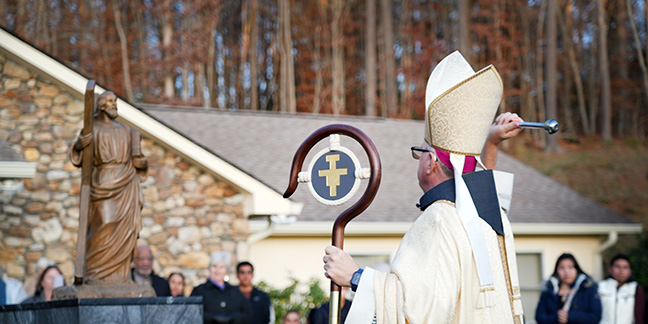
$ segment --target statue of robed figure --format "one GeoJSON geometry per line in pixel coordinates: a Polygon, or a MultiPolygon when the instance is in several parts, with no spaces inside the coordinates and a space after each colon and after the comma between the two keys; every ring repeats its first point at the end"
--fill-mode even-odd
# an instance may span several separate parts
{"type": "MultiPolygon", "coordinates": [[[[75,281],[75,285],[85,284],[115,288],[132,285],[130,271],[137,243],[138,234],[141,229],[141,212],[143,200],[139,177],[144,177],[149,164],[140,149],[140,131],[117,121],[117,97],[112,91],[106,91],[99,95],[93,106],[94,88],[94,81],[90,80],[86,92],[86,105],[84,120],[84,129],[69,150],[69,156],[72,164],[82,168],[82,183],[80,205],[80,214],[75,281]]],[[[132,286],[124,291],[113,293],[95,292],[88,294],[77,293],[78,297],[100,297],[149,296],[150,290],[143,293],[128,293],[132,286]]]]}

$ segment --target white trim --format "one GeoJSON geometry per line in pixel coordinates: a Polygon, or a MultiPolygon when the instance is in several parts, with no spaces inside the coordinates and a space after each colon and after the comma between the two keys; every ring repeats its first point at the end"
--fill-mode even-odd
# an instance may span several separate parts
{"type": "MultiPolygon", "coordinates": [[[[249,214],[282,214],[293,215],[301,213],[302,205],[283,198],[281,194],[244,172],[223,160],[139,110],[119,98],[118,103],[119,115],[128,123],[140,129],[144,132],[156,138],[161,142],[165,143],[178,152],[215,173],[220,175],[235,186],[251,195],[251,204],[249,214]]],[[[0,46],[13,55],[31,65],[66,86],[82,95],[85,91],[85,87],[88,80],[86,78],[19,39],[4,30],[0,29],[0,46]]],[[[103,88],[97,86],[95,92],[104,92],[103,88]]]]}
{"type": "Polygon", "coordinates": [[[0,178],[32,178],[35,176],[36,168],[36,162],[28,162],[6,161],[0,161],[0,178]]]}
{"type": "Polygon", "coordinates": [[[632,223],[588,223],[584,224],[572,223],[512,223],[512,230],[515,235],[608,235],[611,231],[615,231],[619,234],[640,234],[642,231],[642,224],[632,223]]]}
{"type": "MultiPolygon", "coordinates": [[[[412,223],[388,223],[384,222],[374,223],[350,222],[345,229],[345,234],[354,234],[365,235],[369,234],[388,235],[396,235],[403,236],[412,225],[412,223]]],[[[275,228],[272,236],[294,236],[313,235],[330,236],[332,231],[333,221],[329,222],[311,222],[297,221],[296,223],[288,225],[280,225],[275,228]]],[[[262,225],[257,222],[250,222],[250,232],[253,233],[260,230],[266,225],[262,225]]]]}
{"type": "MultiPolygon", "coordinates": [[[[551,223],[511,223],[514,235],[606,235],[615,230],[619,234],[637,234],[642,232],[642,224],[573,224],[551,223]]],[[[409,222],[350,222],[345,229],[345,233],[351,235],[366,235],[370,234],[383,235],[404,235],[413,224],[409,222]]],[[[287,225],[280,225],[275,228],[272,236],[291,236],[314,235],[331,235],[333,223],[333,221],[326,222],[299,221],[295,223],[287,225]]],[[[250,222],[250,232],[254,233],[267,227],[267,222],[250,222]]]]}

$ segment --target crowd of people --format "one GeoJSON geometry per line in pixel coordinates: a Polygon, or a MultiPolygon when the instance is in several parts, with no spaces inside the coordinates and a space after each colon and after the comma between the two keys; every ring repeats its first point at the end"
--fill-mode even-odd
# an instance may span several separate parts
{"type": "MultiPolygon", "coordinates": [[[[642,286],[632,278],[632,270],[629,257],[624,254],[618,254],[609,261],[608,277],[597,283],[583,271],[575,257],[569,253],[564,253],[557,260],[552,275],[543,286],[543,290],[536,310],[535,319],[538,324],[571,323],[612,324],[646,324],[645,310],[647,306],[642,286]]],[[[240,286],[233,286],[226,282],[227,268],[231,261],[231,256],[225,252],[214,252],[210,258],[209,277],[206,282],[194,288],[190,295],[203,297],[204,323],[257,324],[266,324],[275,323],[275,312],[269,295],[253,285],[254,267],[249,261],[240,262],[236,268],[236,275],[240,286]]],[[[53,289],[65,285],[63,274],[57,266],[50,260],[43,258],[38,262],[37,280],[26,279],[25,284],[2,273],[0,283],[0,304],[32,303],[50,301],[53,289]]],[[[132,274],[133,282],[151,285],[158,296],[185,297],[185,276],[179,272],[173,272],[166,279],[159,276],[152,270],[153,256],[150,246],[142,245],[137,248],[132,274]]],[[[312,309],[307,316],[307,324],[324,324],[328,323],[330,305],[326,302],[319,307],[312,309]]],[[[343,299],[340,317],[343,324],[352,302],[351,294],[345,286],[342,293],[343,299]]],[[[281,323],[286,324],[302,324],[300,312],[291,310],[286,313],[281,323]]]]}

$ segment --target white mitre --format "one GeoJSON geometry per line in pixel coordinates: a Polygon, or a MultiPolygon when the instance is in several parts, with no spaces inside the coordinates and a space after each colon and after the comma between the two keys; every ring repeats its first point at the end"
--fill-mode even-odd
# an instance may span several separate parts
{"type": "Polygon", "coordinates": [[[426,111],[425,118],[426,122],[425,139],[430,145],[438,149],[451,153],[474,156],[479,155],[485,141],[501,100],[503,89],[501,78],[496,69],[491,64],[478,72],[474,71],[470,65],[459,52],[455,51],[442,60],[435,68],[429,78],[426,89],[426,111]]]}

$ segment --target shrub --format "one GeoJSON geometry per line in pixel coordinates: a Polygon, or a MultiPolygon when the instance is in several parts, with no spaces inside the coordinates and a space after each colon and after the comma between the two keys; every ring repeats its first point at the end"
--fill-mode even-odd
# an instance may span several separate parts
{"type": "Polygon", "coordinates": [[[320,282],[316,279],[312,279],[305,283],[301,283],[295,278],[291,278],[292,284],[284,288],[275,288],[263,281],[259,283],[258,287],[262,290],[268,293],[272,301],[276,315],[275,323],[281,323],[286,313],[292,310],[299,311],[303,324],[311,309],[317,307],[328,300],[328,295],[320,286],[320,282]]]}

